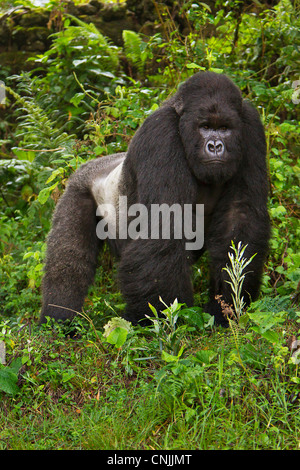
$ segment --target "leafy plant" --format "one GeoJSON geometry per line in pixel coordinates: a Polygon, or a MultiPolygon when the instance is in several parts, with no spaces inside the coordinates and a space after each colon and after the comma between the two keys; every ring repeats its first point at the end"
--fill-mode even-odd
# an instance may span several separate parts
{"type": "Polygon", "coordinates": [[[228,274],[231,280],[226,282],[230,285],[232,292],[231,296],[233,301],[234,311],[238,322],[244,310],[245,304],[244,299],[242,296],[242,289],[246,274],[244,271],[246,267],[250,264],[255,256],[255,254],[249,259],[243,258],[244,253],[248,245],[244,246],[243,247],[240,241],[236,247],[233,241],[231,243],[231,248],[233,252],[229,252],[228,255],[230,262],[231,266],[223,268],[228,274]]]}
{"type": "Polygon", "coordinates": [[[62,131],[49,117],[46,111],[38,104],[36,99],[33,98],[34,92],[32,88],[32,82],[29,76],[24,74],[21,80],[21,92],[27,94],[27,96],[22,96],[10,87],[6,87],[7,91],[13,96],[18,105],[17,111],[19,115],[19,124],[17,133],[17,137],[20,141],[19,147],[13,147],[12,149],[20,160],[28,160],[39,165],[45,165],[62,154],[70,156],[71,147],[74,143],[73,136],[62,131]]]}
{"type": "Polygon", "coordinates": [[[104,330],[103,337],[109,343],[113,345],[117,348],[122,347],[126,340],[128,333],[131,328],[131,323],[122,318],[114,317],[104,326],[104,330]]]}
{"type": "Polygon", "coordinates": [[[132,65],[137,67],[138,72],[143,75],[146,62],[148,58],[149,54],[147,47],[147,42],[143,41],[138,33],[131,31],[127,30],[123,30],[122,36],[124,43],[124,50],[127,58],[132,65]]]}
{"type": "Polygon", "coordinates": [[[179,316],[180,310],[183,304],[178,303],[176,298],[173,303],[168,307],[161,298],[160,301],[167,307],[161,311],[161,317],[155,308],[150,303],[149,306],[152,312],[153,316],[146,316],[153,325],[153,330],[159,341],[159,348],[163,359],[168,361],[177,360],[182,355],[184,348],[181,344],[183,336],[187,329],[187,325],[178,326],[177,323],[179,316]]]}
{"type": "Polygon", "coordinates": [[[119,67],[118,48],[110,43],[93,24],[88,24],[74,17],[71,17],[65,21],[63,30],[52,36],[53,42],[51,48],[43,54],[38,55],[31,59],[42,66],[38,70],[43,73],[45,69],[44,77],[35,77],[32,82],[37,94],[37,99],[48,112],[50,116],[62,125],[64,129],[76,129],[77,135],[84,126],[89,114],[94,112],[94,107],[97,102],[105,97],[107,93],[112,92],[117,84],[124,81],[116,79],[115,73],[119,67]],[[84,84],[87,93],[83,92],[81,84],[84,84]],[[71,21],[77,23],[77,26],[71,25],[71,21]]]}
{"type": "Polygon", "coordinates": [[[135,131],[144,120],[146,116],[155,110],[158,106],[157,102],[163,100],[166,91],[147,87],[142,87],[141,82],[131,79],[131,86],[124,86],[118,85],[115,90],[109,101],[102,102],[93,117],[88,122],[86,132],[84,139],[93,143],[95,155],[100,155],[126,151],[129,143],[135,131]]]}
{"type": "Polygon", "coordinates": [[[0,364],[0,391],[8,394],[13,396],[17,394],[20,390],[18,386],[18,373],[22,365],[21,358],[17,358],[9,366],[5,366],[0,364]]]}

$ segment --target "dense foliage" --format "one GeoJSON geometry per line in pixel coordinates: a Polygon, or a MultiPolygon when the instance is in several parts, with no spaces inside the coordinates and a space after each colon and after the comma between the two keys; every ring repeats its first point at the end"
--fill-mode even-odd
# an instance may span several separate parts
{"type": "Polygon", "coordinates": [[[182,2],[181,14],[190,30],[180,33],[165,7],[161,6],[161,31],[150,37],[123,30],[124,47],[117,47],[93,26],[71,17],[63,18],[63,28],[53,35],[49,50],[30,59],[32,70],[13,77],[7,68],[0,70],[0,79],[6,84],[6,103],[0,124],[0,306],[0,423],[5,425],[0,432],[0,447],[5,448],[271,448],[297,448],[300,442],[299,401],[299,366],[296,352],[300,318],[298,310],[300,269],[299,238],[299,168],[297,160],[299,149],[299,18],[295,6],[284,0],[272,9],[236,9],[241,2],[218,0],[216,14],[203,2],[182,2]],[[78,318],[71,327],[78,341],[66,340],[67,330],[35,327],[40,305],[40,291],[46,236],[50,226],[51,213],[72,172],[85,160],[126,149],[136,129],[153,110],[177,88],[178,84],[198,70],[213,70],[227,73],[259,110],[266,129],[270,183],[269,209],[272,220],[272,235],[269,258],[265,268],[261,298],[226,331],[214,327],[211,320],[198,306],[205,300],[208,285],[201,279],[206,266],[195,267],[194,280],[198,294],[194,309],[186,309],[175,302],[160,320],[154,313],[153,326],[144,331],[115,320],[124,307],[114,279],[114,265],[106,251],[94,286],[87,301],[84,318],[78,318]],[[29,429],[25,436],[21,436],[16,426],[17,420],[29,429]],[[59,406],[65,404],[67,423],[59,406]]]}

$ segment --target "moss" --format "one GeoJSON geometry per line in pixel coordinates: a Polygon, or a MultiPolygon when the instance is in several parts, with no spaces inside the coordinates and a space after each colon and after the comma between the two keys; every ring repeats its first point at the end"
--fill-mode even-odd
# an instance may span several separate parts
{"type": "Polygon", "coordinates": [[[30,70],[32,66],[27,60],[33,53],[26,51],[10,50],[12,51],[7,51],[1,52],[1,67],[8,67],[12,74],[17,74],[21,72],[21,71],[25,71],[30,70]]]}
{"type": "Polygon", "coordinates": [[[21,27],[28,28],[35,26],[41,27],[42,26],[47,26],[47,24],[49,20],[49,14],[50,13],[45,10],[41,9],[36,9],[34,10],[24,14],[21,18],[19,23],[21,27]]]}

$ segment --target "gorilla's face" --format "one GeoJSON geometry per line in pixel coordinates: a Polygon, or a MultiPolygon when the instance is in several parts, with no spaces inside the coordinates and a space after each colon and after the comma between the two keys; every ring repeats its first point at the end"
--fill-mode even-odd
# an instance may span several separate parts
{"type": "Polygon", "coordinates": [[[239,91],[230,81],[227,87],[218,88],[215,83],[213,89],[208,82],[201,87],[196,88],[187,96],[182,96],[183,105],[180,111],[179,131],[189,165],[192,171],[198,180],[208,183],[221,183],[231,178],[237,171],[242,157],[241,126],[242,99],[239,91]]]}

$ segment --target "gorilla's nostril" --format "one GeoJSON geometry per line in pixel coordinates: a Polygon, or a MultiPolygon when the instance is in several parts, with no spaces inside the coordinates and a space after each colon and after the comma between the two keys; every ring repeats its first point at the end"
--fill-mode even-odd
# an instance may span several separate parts
{"type": "Polygon", "coordinates": [[[222,142],[221,141],[217,141],[215,144],[215,149],[217,154],[221,154],[223,151],[224,150],[224,146],[222,142]]]}

